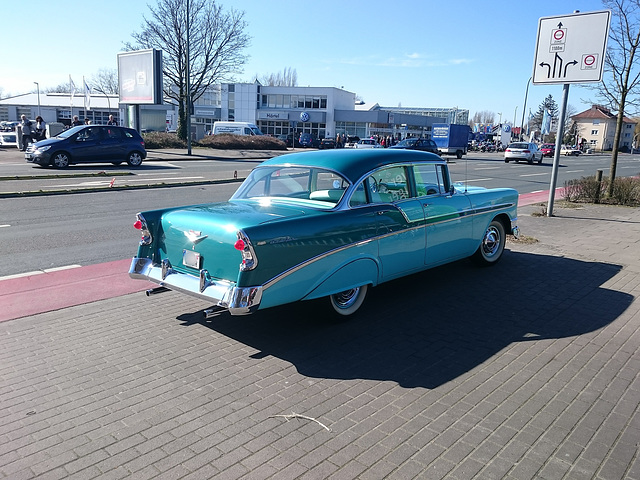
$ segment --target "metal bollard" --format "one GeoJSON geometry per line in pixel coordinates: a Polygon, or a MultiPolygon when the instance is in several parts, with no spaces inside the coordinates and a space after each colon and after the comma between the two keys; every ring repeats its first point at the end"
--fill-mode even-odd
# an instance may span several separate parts
{"type": "Polygon", "coordinates": [[[597,188],[595,194],[594,203],[599,205],[600,201],[600,195],[602,182],[603,170],[598,169],[596,175],[597,188]]]}

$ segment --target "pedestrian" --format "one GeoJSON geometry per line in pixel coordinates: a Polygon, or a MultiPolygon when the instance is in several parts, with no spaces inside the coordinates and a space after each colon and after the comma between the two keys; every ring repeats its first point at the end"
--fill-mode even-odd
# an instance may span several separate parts
{"type": "Polygon", "coordinates": [[[21,151],[26,151],[27,147],[28,147],[29,143],[33,143],[33,136],[35,132],[35,129],[31,121],[23,114],[21,117],[21,127],[22,139],[21,144],[22,146],[21,151]]]}
{"type": "Polygon", "coordinates": [[[71,126],[73,127],[82,125],[82,123],[77,115],[74,115],[73,117],[73,121],[71,122],[71,126]]]}
{"type": "MultiPolygon", "coordinates": [[[[117,126],[117,122],[114,118],[113,115],[109,115],[109,119],[108,120],[107,125],[112,126],[110,125],[117,126]]],[[[168,127],[167,128],[168,130],[168,127]]]]}
{"type": "Polygon", "coordinates": [[[36,141],[38,141],[46,139],[46,123],[41,116],[37,116],[36,119],[36,141]]]}

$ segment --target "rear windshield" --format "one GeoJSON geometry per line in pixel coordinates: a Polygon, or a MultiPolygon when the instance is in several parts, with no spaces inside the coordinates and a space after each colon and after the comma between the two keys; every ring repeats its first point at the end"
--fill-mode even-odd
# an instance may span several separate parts
{"type": "Polygon", "coordinates": [[[510,145],[509,144],[509,148],[520,149],[525,149],[529,148],[529,145],[526,143],[514,143],[510,145]]]}
{"type": "Polygon", "coordinates": [[[334,172],[320,168],[306,167],[270,166],[255,168],[232,197],[233,200],[262,199],[272,201],[301,200],[305,201],[324,202],[334,205],[341,199],[349,184],[347,180],[334,172]]]}

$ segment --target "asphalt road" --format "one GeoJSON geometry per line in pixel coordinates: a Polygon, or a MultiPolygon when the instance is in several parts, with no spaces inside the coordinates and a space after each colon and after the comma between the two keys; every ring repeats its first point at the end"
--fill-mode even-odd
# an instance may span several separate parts
{"type": "MultiPolygon", "coordinates": [[[[11,192],[49,192],[55,190],[73,190],[97,188],[108,188],[112,181],[115,187],[126,185],[137,187],[149,185],[205,182],[224,179],[243,178],[264,159],[282,152],[270,152],[263,154],[252,152],[218,152],[194,150],[194,155],[190,157],[180,151],[151,151],[148,158],[140,168],[132,169],[125,165],[117,166],[109,164],[89,164],[75,165],[63,171],[35,166],[26,163],[19,151],[0,149],[0,194],[11,192]]],[[[503,154],[471,152],[460,161],[452,157],[447,157],[453,181],[491,188],[508,186],[517,190],[522,194],[550,189],[553,167],[553,158],[545,158],[542,164],[504,163],[503,154]]],[[[565,181],[596,174],[597,170],[602,170],[605,177],[609,175],[610,155],[583,155],[578,157],[560,157],[556,186],[563,186],[565,181]]],[[[640,174],[640,155],[621,154],[618,159],[617,176],[631,176],[640,174]]]]}
{"type": "MultiPolygon", "coordinates": [[[[206,184],[210,181],[245,177],[262,159],[248,158],[246,154],[236,152],[209,158],[191,158],[179,152],[171,154],[151,152],[149,160],[140,168],[135,169],[107,164],[73,166],[63,171],[32,166],[23,161],[21,152],[0,150],[0,192],[46,192],[98,188],[98,192],[57,195],[41,195],[1,199],[3,207],[0,211],[0,241],[2,256],[0,263],[0,277],[4,277],[72,265],[89,265],[125,259],[133,255],[138,241],[137,233],[131,226],[138,211],[182,205],[228,200],[238,183],[206,184]],[[204,182],[188,186],[165,188],[120,189],[108,187],[113,179],[115,187],[125,184],[135,186],[204,182]]],[[[553,162],[548,158],[540,165],[504,163],[502,154],[473,153],[461,160],[448,159],[453,181],[486,187],[513,187],[523,194],[549,190],[553,162]]],[[[557,186],[562,186],[565,180],[591,175],[601,168],[607,176],[610,158],[604,155],[587,155],[579,157],[561,157],[557,186]]],[[[622,155],[619,160],[618,176],[638,175],[640,171],[640,156],[622,155]]]]}

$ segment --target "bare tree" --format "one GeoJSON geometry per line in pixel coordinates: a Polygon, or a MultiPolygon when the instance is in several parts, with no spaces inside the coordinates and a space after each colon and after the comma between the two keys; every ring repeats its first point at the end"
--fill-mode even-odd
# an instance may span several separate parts
{"type": "Polygon", "coordinates": [[[474,124],[491,124],[495,123],[495,113],[491,111],[485,111],[481,111],[474,113],[472,120],[474,124]]]}
{"type": "Polygon", "coordinates": [[[272,73],[267,75],[263,75],[260,80],[261,84],[268,86],[284,86],[293,87],[297,86],[297,73],[295,69],[285,68],[283,72],[278,72],[275,74],[272,73]]]}
{"type": "Polygon", "coordinates": [[[187,105],[187,82],[186,75],[188,62],[190,76],[189,80],[191,101],[194,102],[204,94],[208,87],[218,82],[230,79],[233,74],[240,73],[247,57],[242,52],[249,45],[250,37],[243,32],[246,26],[243,13],[232,10],[225,13],[215,0],[159,0],[156,8],[149,6],[151,18],[144,17],[140,32],[131,33],[135,43],[126,43],[125,48],[129,50],[148,49],[155,48],[163,51],[164,95],[178,103],[178,134],[183,140],[187,138],[186,126],[189,109],[187,105]],[[187,61],[187,24],[189,28],[189,58],[187,61]],[[189,7],[189,18],[187,18],[187,3],[189,7]]]}
{"type": "Polygon", "coordinates": [[[92,76],[89,82],[90,86],[100,92],[107,94],[113,94],[117,95],[119,91],[118,74],[117,69],[110,69],[104,68],[98,70],[98,72],[92,76]]]}
{"type": "Polygon", "coordinates": [[[640,67],[636,56],[640,45],[640,0],[603,0],[604,7],[612,11],[612,19],[604,65],[604,73],[603,82],[594,87],[601,102],[607,105],[613,110],[618,112],[611,160],[610,177],[607,194],[612,197],[616,172],[619,146],[626,109],[637,111],[640,104],[640,67]]]}
{"type": "Polygon", "coordinates": [[[70,94],[71,92],[71,86],[69,82],[67,80],[66,84],[65,82],[61,83],[56,86],[43,88],[41,91],[44,93],[65,93],[70,94]]]}

